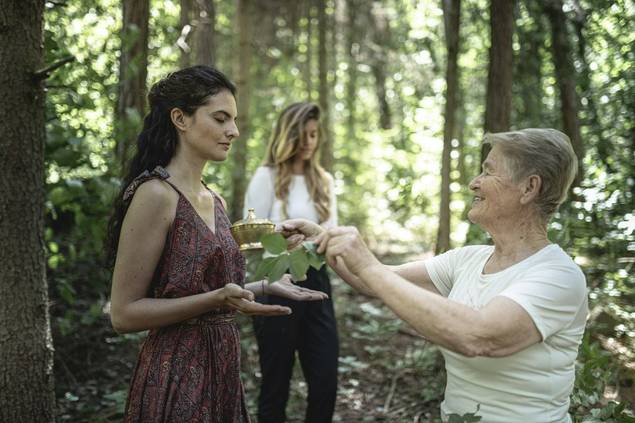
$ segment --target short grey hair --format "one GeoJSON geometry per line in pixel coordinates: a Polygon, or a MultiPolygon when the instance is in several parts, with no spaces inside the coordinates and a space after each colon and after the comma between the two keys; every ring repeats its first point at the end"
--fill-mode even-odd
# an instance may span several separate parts
{"type": "Polygon", "coordinates": [[[576,175],[578,168],[578,161],[568,136],[558,130],[547,128],[528,128],[511,132],[489,133],[485,135],[485,143],[494,146],[499,145],[506,160],[506,164],[514,182],[518,182],[522,179],[534,174],[540,176],[542,182],[536,205],[547,222],[565,200],[569,189],[576,175]]]}

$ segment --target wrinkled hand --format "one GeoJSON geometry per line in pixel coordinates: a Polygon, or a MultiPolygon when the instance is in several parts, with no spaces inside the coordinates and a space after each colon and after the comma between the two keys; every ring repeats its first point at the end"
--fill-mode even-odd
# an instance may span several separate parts
{"type": "Polygon", "coordinates": [[[222,292],[224,305],[247,315],[263,315],[270,316],[291,314],[291,308],[277,305],[267,305],[255,302],[254,299],[254,294],[250,291],[242,288],[238,285],[231,283],[229,283],[222,288],[222,292]]]}
{"type": "Polygon", "coordinates": [[[297,301],[310,301],[323,300],[328,298],[327,294],[323,292],[313,290],[292,284],[291,275],[285,274],[280,280],[270,284],[265,287],[265,293],[269,295],[273,295],[286,298],[297,301]]]}
{"type": "Polygon", "coordinates": [[[278,230],[286,239],[290,250],[296,247],[306,240],[313,240],[325,230],[319,225],[305,219],[289,219],[280,223],[278,230]]]}
{"type": "Polygon", "coordinates": [[[317,253],[325,253],[327,263],[338,272],[347,272],[355,276],[359,277],[362,270],[369,268],[380,263],[370,251],[362,239],[358,231],[355,227],[336,227],[325,231],[318,236],[315,241],[318,244],[317,253]]]}

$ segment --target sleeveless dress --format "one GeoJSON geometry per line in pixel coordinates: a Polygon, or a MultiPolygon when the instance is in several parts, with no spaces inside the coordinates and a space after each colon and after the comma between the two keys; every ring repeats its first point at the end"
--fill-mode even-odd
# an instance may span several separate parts
{"type": "MultiPolygon", "coordinates": [[[[228,309],[218,309],[193,319],[169,326],[151,330],[141,349],[132,379],[126,406],[124,422],[147,423],[249,423],[240,373],[240,354],[239,331],[233,319],[236,312],[228,309]]],[[[245,261],[229,231],[230,223],[219,198],[210,190],[214,198],[215,222],[215,233],[211,231],[183,194],[166,179],[170,176],[165,169],[158,167],[152,172],[146,171],[134,180],[124,193],[124,202],[129,203],[138,186],[150,179],[159,178],[171,185],[179,195],[175,218],[169,230],[163,251],[153,277],[148,296],[156,298],[177,298],[216,290],[231,282],[244,286],[245,261]]]]}

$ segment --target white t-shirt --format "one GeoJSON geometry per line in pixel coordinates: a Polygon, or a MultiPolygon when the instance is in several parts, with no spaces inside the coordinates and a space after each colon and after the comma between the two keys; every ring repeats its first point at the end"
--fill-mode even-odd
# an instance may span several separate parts
{"type": "Polygon", "coordinates": [[[262,166],[257,169],[248,186],[244,206],[244,216],[246,216],[248,208],[254,208],[257,218],[266,218],[277,224],[285,219],[302,218],[318,223],[324,227],[337,226],[337,208],[333,176],[327,173],[329,181],[330,205],[330,216],[327,221],[321,222],[313,201],[308,190],[304,175],[292,175],[287,202],[287,217],[283,212],[283,202],[275,196],[275,190],[274,186],[276,170],[270,167],[262,166]]]}
{"type": "Polygon", "coordinates": [[[518,303],[531,317],[542,337],[542,341],[510,356],[498,358],[478,357],[470,358],[442,348],[446,364],[447,382],[444,401],[441,405],[442,418],[452,413],[463,414],[476,411],[478,403],[482,423],[563,423],[571,421],[568,411],[575,374],[574,364],[584,331],[588,311],[586,280],[581,270],[559,246],[551,244],[515,265],[494,274],[482,274],[483,267],[495,249],[491,246],[469,246],[452,250],[425,262],[426,269],[438,291],[449,299],[477,309],[481,308],[496,296],[504,296],[518,303]]]}

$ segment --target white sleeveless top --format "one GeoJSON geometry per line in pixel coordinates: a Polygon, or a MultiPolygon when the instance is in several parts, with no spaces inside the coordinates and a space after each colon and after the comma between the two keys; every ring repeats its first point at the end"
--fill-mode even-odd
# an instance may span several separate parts
{"type": "Polygon", "coordinates": [[[286,219],[303,218],[319,224],[325,227],[337,226],[337,208],[333,176],[327,173],[329,181],[330,205],[330,216],[327,221],[321,222],[317,211],[308,190],[304,175],[292,175],[287,202],[287,217],[283,212],[283,202],[275,197],[275,190],[274,186],[276,170],[270,167],[262,166],[257,169],[249,184],[245,198],[243,215],[246,216],[248,208],[254,208],[257,218],[266,218],[277,224],[286,219]]]}

